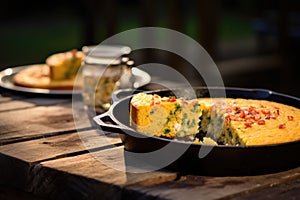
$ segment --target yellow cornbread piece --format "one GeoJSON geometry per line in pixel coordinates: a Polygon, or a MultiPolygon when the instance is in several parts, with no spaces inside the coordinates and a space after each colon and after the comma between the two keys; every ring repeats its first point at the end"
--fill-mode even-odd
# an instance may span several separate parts
{"type": "Polygon", "coordinates": [[[175,97],[161,97],[155,94],[153,95],[149,94],[139,93],[132,98],[130,106],[131,120],[131,124],[137,131],[151,135],[162,137],[170,138],[191,136],[192,138],[198,131],[197,125],[199,122],[199,117],[201,114],[199,105],[197,100],[192,100],[188,101],[183,99],[175,99],[175,97]]]}
{"type": "Polygon", "coordinates": [[[50,79],[53,80],[58,80],[71,79],[75,77],[81,65],[84,58],[84,53],[80,51],[75,50],[71,50],[71,51],[60,53],[54,54],[50,56],[46,59],[46,64],[49,65],[50,69],[50,79]]]}

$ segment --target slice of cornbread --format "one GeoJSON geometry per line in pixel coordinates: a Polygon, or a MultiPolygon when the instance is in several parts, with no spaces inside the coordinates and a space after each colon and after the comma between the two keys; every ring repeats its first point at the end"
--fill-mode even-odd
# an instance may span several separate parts
{"type": "Polygon", "coordinates": [[[132,98],[130,106],[131,120],[131,124],[137,131],[151,135],[162,137],[170,138],[172,139],[176,137],[193,137],[198,132],[198,128],[199,118],[201,116],[201,112],[200,107],[197,100],[190,100],[188,101],[181,98],[177,99],[174,97],[161,97],[155,94],[153,95],[149,94],[139,93],[132,98]]]}
{"type": "Polygon", "coordinates": [[[84,58],[84,53],[75,49],[73,50],[61,53],[57,53],[50,56],[46,59],[46,64],[49,65],[50,69],[50,79],[53,80],[60,80],[71,79],[75,77],[81,65],[84,58]]]}

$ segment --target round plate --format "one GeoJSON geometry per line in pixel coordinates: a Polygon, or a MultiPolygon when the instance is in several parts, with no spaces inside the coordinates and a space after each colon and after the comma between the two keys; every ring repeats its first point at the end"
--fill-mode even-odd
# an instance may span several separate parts
{"type": "MultiPolygon", "coordinates": [[[[7,89],[20,92],[33,93],[39,94],[60,95],[65,95],[80,94],[82,90],[55,90],[47,89],[33,88],[18,86],[13,83],[13,76],[22,70],[28,67],[33,66],[31,65],[24,65],[26,66],[13,67],[5,69],[4,70],[0,72],[0,86],[7,89]]],[[[149,74],[137,68],[133,68],[132,70],[132,74],[134,75],[135,82],[133,83],[134,87],[139,87],[148,84],[151,80],[151,78],[149,74]]]]}

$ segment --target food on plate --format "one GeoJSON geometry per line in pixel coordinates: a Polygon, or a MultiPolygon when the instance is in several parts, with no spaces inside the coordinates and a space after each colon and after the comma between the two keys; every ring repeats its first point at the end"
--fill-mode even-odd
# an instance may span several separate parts
{"type": "Polygon", "coordinates": [[[130,109],[130,116],[131,126],[140,132],[159,137],[196,142],[197,143],[214,144],[213,140],[219,144],[228,145],[238,145],[243,146],[260,145],[275,144],[300,140],[300,109],[287,105],[275,102],[264,100],[260,100],[236,98],[200,98],[193,100],[184,100],[183,98],[167,97],[161,97],[155,94],[138,93],[131,98],[130,109]]]}
{"type": "Polygon", "coordinates": [[[50,56],[46,59],[46,64],[49,65],[50,69],[50,76],[51,80],[61,80],[70,79],[75,77],[79,69],[84,58],[84,53],[80,51],[74,50],[62,53],[57,53],[50,56]]]}
{"type": "Polygon", "coordinates": [[[48,89],[53,89],[70,90],[74,88],[78,88],[78,89],[82,86],[74,86],[74,79],[56,80],[52,80],[50,77],[50,69],[48,65],[44,64],[36,64],[28,67],[24,69],[18,73],[13,77],[13,81],[15,85],[33,88],[48,89]]]}
{"type": "Polygon", "coordinates": [[[59,89],[66,90],[76,88],[74,89],[79,89],[83,86],[79,85],[74,85],[74,81],[79,68],[84,58],[84,54],[81,52],[76,50],[72,50],[67,52],[54,54],[48,57],[45,64],[37,64],[31,65],[25,68],[14,75],[13,80],[14,84],[20,86],[35,88],[48,89],[59,89]]]}

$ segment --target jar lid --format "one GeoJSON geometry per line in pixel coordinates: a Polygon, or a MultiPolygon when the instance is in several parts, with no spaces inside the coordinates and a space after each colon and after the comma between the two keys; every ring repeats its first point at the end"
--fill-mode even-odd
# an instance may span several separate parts
{"type": "Polygon", "coordinates": [[[127,55],[131,52],[131,48],[127,46],[119,45],[96,45],[94,46],[84,46],[82,49],[86,56],[85,58],[85,62],[91,64],[111,65],[118,65],[122,62],[121,57],[125,55],[127,55]]]}
{"type": "Polygon", "coordinates": [[[95,45],[93,46],[84,46],[82,49],[82,50],[87,56],[94,57],[120,57],[120,56],[129,54],[131,52],[131,48],[129,46],[117,45],[95,45]]]}

